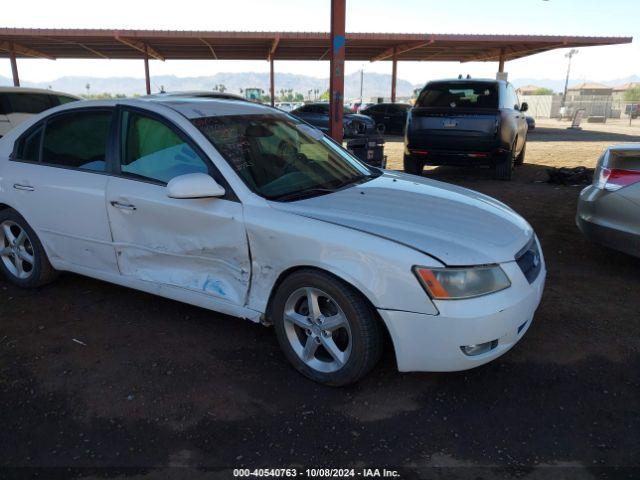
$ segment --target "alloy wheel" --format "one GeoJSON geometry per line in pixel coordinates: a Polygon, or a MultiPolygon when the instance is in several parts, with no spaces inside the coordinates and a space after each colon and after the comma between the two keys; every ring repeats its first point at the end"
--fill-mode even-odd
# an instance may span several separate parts
{"type": "Polygon", "coordinates": [[[319,289],[311,287],[305,287],[294,291],[287,299],[284,310],[284,328],[288,341],[295,352],[304,363],[315,370],[326,373],[334,372],[342,368],[348,361],[352,351],[352,336],[350,327],[346,316],[336,301],[327,293],[319,289]]]}
{"type": "Polygon", "coordinates": [[[0,226],[0,259],[8,271],[15,277],[19,279],[27,279],[33,274],[35,262],[35,257],[32,243],[26,231],[18,224],[10,220],[5,220],[0,226]]]}

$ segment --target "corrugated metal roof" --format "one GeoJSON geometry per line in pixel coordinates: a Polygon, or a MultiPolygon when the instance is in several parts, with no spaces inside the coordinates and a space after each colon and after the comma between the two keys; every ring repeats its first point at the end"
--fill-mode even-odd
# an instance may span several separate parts
{"type": "MultiPolygon", "coordinates": [[[[146,52],[153,59],[205,59],[266,60],[271,53],[275,60],[328,60],[330,36],[328,32],[208,31],[170,30],[90,29],[42,29],[0,28],[0,57],[8,57],[12,47],[18,57],[55,58],[96,58],[125,59],[142,58],[146,52]]],[[[391,59],[395,50],[399,61],[498,61],[502,51],[506,61],[554,49],[630,43],[633,37],[602,37],[535,35],[506,35],[411,33],[346,33],[346,60],[370,61],[391,59]]]]}

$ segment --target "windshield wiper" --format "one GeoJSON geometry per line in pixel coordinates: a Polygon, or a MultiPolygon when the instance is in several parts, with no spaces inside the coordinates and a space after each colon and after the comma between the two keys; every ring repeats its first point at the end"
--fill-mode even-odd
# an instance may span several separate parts
{"type": "Polygon", "coordinates": [[[384,172],[376,170],[371,172],[367,174],[363,174],[352,178],[344,182],[337,187],[337,189],[341,189],[346,187],[350,185],[362,183],[363,181],[379,177],[384,172]]]}
{"type": "Polygon", "coordinates": [[[316,194],[327,194],[342,190],[352,185],[360,183],[368,179],[376,178],[384,173],[378,170],[374,170],[368,174],[363,174],[347,180],[332,188],[318,187],[313,187],[307,188],[270,197],[269,200],[277,200],[282,201],[307,198],[316,194]]]}
{"type": "Polygon", "coordinates": [[[298,199],[307,198],[316,194],[321,194],[334,193],[337,189],[333,188],[333,189],[317,187],[314,187],[286,193],[280,195],[272,196],[267,199],[272,200],[284,201],[298,199]]]}

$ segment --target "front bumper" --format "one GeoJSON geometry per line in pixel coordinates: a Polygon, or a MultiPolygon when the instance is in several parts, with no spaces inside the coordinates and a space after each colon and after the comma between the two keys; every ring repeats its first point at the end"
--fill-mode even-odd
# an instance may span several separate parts
{"type": "Polygon", "coordinates": [[[545,283],[546,269],[543,267],[535,281],[530,285],[515,262],[509,262],[500,265],[512,281],[511,287],[500,292],[472,299],[434,302],[439,311],[439,316],[392,310],[378,310],[387,327],[393,342],[399,371],[458,371],[473,368],[489,362],[505,353],[521,339],[531,325],[535,311],[540,302],[545,283]],[[490,351],[474,356],[465,355],[459,347],[490,342],[497,340],[497,344],[490,351]]]}

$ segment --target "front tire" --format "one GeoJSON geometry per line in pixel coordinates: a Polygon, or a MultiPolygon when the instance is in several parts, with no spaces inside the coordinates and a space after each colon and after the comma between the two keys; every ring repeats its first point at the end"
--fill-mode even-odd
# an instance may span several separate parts
{"type": "Polygon", "coordinates": [[[40,241],[36,234],[23,217],[16,211],[12,209],[0,210],[0,269],[8,280],[15,285],[25,288],[35,288],[50,282],[55,278],[56,272],[51,265],[40,241]]]}
{"type": "Polygon", "coordinates": [[[421,175],[424,167],[424,162],[421,160],[416,158],[409,155],[404,155],[404,172],[415,175],[421,175]]]}
{"type": "Polygon", "coordinates": [[[279,287],[273,300],[272,317],[279,344],[289,362],[301,373],[316,382],[331,386],[342,386],[356,382],[372,369],[379,360],[382,349],[382,329],[374,310],[362,295],[348,284],[325,272],[305,268],[287,277],[279,287]]]}

